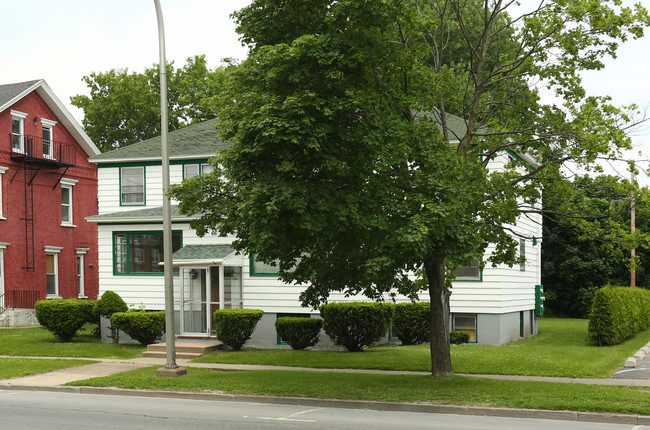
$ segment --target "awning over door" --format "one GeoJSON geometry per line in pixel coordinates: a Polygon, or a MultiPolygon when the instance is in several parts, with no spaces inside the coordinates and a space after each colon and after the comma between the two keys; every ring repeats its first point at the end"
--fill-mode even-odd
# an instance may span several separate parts
{"type": "Polygon", "coordinates": [[[235,255],[235,249],[228,245],[186,245],[172,254],[172,262],[173,266],[219,265],[229,258],[235,255]]]}

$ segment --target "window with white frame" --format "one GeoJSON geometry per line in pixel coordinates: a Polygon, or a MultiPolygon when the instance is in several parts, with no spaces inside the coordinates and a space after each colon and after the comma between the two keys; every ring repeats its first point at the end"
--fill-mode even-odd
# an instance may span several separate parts
{"type": "Polygon", "coordinates": [[[89,248],[76,248],[77,262],[77,284],[78,298],[86,298],[85,291],[85,254],[88,252],[89,248]]]}
{"type": "Polygon", "coordinates": [[[56,123],[57,122],[41,118],[42,130],[42,144],[43,156],[46,158],[54,158],[53,149],[54,143],[53,128],[56,123]]]}
{"type": "Polygon", "coordinates": [[[73,218],[73,186],[79,181],[74,179],[62,178],[61,181],[61,225],[68,227],[74,227],[73,218]]]}
{"type": "Polygon", "coordinates": [[[122,205],[145,205],[145,166],[135,166],[133,167],[123,167],[120,169],[121,191],[120,201],[122,205]]]}
{"type": "Polygon", "coordinates": [[[46,275],[47,297],[52,298],[59,297],[59,285],[58,258],[60,251],[64,248],[53,246],[44,246],[44,250],[46,255],[46,275]]]}
{"type": "Polygon", "coordinates": [[[24,134],[24,121],[28,114],[21,112],[11,110],[12,122],[12,151],[14,152],[25,153],[24,141],[25,143],[24,134]]]}
{"type": "Polygon", "coordinates": [[[4,215],[4,211],[3,206],[4,208],[3,199],[3,194],[4,182],[3,175],[8,169],[8,167],[0,166],[0,219],[5,219],[4,215]]]}
{"type": "Polygon", "coordinates": [[[524,271],[526,270],[525,257],[526,256],[525,251],[525,239],[520,239],[519,250],[519,254],[522,259],[520,262],[520,271],[524,271]]]}

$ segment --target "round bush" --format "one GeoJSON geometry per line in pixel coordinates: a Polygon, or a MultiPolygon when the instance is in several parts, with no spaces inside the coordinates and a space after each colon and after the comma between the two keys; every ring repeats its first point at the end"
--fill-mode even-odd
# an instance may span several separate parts
{"type": "Polygon", "coordinates": [[[216,338],[234,350],[238,351],[250,337],[255,327],[263,314],[263,310],[251,309],[221,309],[214,312],[216,338]]]}
{"type": "Polygon", "coordinates": [[[314,345],[318,342],[320,331],[322,327],[322,320],[317,318],[301,317],[279,317],[275,323],[275,327],[280,337],[290,345],[293,350],[300,350],[314,345]]]}
{"type": "Polygon", "coordinates": [[[37,301],[34,306],[36,317],[39,323],[55,335],[63,342],[70,342],[80,329],[85,323],[94,321],[94,303],[91,301],[75,299],[54,299],[37,301]]]}
{"type": "Polygon", "coordinates": [[[393,312],[393,306],[388,304],[367,302],[349,302],[347,303],[333,303],[322,305],[320,309],[324,330],[333,340],[336,344],[344,347],[349,351],[361,351],[365,348],[374,344],[387,333],[393,312]]]}
{"type": "Polygon", "coordinates": [[[393,325],[393,331],[397,336],[403,345],[410,345],[428,343],[430,339],[430,304],[427,302],[419,302],[417,303],[402,303],[396,304],[394,308],[393,325]]]}
{"type": "Polygon", "coordinates": [[[111,315],[116,312],[128,312],[128,307],[125,301],[116,293],[112,291],[108,290],[102,294],[101,298],[96,302],[96,313],[99,315],[104,316],[110,319],[111,315]]]}
{"type": "Polygon", "coordinates": [[[165,331],[165,313],[161,311],[154,312],[140,311],[131,311],[127,312],[117,312],[113,313],[110,320],[112,327],[116,330],[120,330],[127,334],[142,345],[148,345],[155,342],[165,331]]]}

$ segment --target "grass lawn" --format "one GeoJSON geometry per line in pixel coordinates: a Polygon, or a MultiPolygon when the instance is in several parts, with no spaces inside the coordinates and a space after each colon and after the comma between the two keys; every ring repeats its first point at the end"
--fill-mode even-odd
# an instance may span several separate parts
{"type": "Polygon", "coordinates": [[[37,359],[11,358],[0,358],[0,379],[5,379],[42,373],[60,369],[94,363],[94,361],[87,360],[37,359]]]}
{"type": "Polygon", "coordinates": [[[116,344],[102,344],[99,339],[92,334],[90,326],[85,326],[75,338],[69,343],[60,342],[58,338],[42,327],[26,328],[0,328],[0,355],[21,356],[76,357],[101,358],[133,358],[141,355],[145,347],[138,345],[116,344]]]}
{"type": "MultiPolygon", "coordinates": [[[[650,329],[640,332],[633,338],[619,345],[608,347],[593,347],[587,341],[587,319],[540,319],[538,336],[502,346],[459,345],[451,348],[453,370],[457,373],[484,374],[502,374],[591,378],[606,378],[623,365],[626,358],[632,355],[650,339],[650,329]]],[[[372,348],[359,353],[324,351],[263,350],[217,351],[199,358],[194,362],[256,364],[307,367],[430,371],[429,345],[413,346],[385,346],[372,348]]]]}
{"type": "Polygon", "coordinates": [[[650,415],[650,393],[647,389],[538,382],[504,381],[458,376],[437,379],[427,376],[349,374],[291,371],[248,371],[224,372],[188,367],[188,375],[176,378],[160,378],[155,375],[156,367],[150,367],[101,378],[73,382],[68,384],[101,387],[117,387],[133,389],[155,389],[185,391],[205,391],[247,394],[389,401],[400,401],[483,406],[624,413],[650,415]]]}

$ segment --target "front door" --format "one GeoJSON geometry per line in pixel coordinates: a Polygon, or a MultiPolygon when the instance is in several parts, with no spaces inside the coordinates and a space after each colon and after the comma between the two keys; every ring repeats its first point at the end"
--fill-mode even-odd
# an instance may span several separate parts
{"type": "Polygon", "coordinates": [[[210,266],[212,267],[194,268],[182,268],[181,305],[182,320],[181,323],[181,335],[214,335],[215,332],[213,315],[215,311],[221,308],[221,288],[222,266],[210,266]]]}
{"type": "Polygon", "coordinates": [[[181,304],[182,319],[181,330],[182,334],[203,334],[207,332],[206,301],[209,288],[209,279],[206,275],[206,268],[193,268],[191,269],[183,269],[182,295],[181,304]]]}

